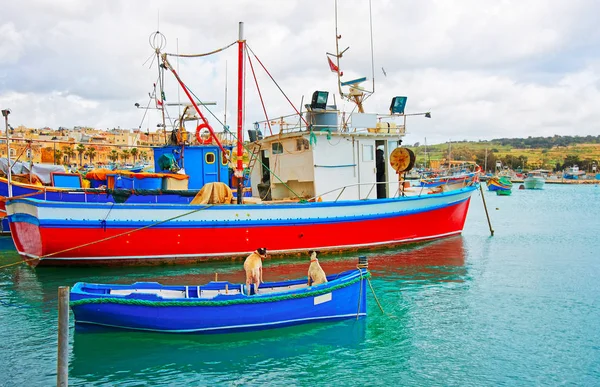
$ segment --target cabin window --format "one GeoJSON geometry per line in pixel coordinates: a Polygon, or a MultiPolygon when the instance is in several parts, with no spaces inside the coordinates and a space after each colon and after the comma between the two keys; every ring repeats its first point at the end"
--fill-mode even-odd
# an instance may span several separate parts
{"type": "Polygon", "coordinates": [[[374,146],[372,145],[365,145],[361,146],[363,147],[362,161],[373,161],[374,159],[373,150],[374,146]]]}
{"type": "Polygon", "coordinates": [[[226,150],[226,157],[223,157],[222,155],[221,161],[222,165],[227,165],[229,160],[231,156],[231,150],[226,150]]]}
{"type": "Polygon", "coordinates": [[[276,142],[272,144],[272,153],[275,154],[282,154],[283,152],[283,147],[281,143],[276,142]]]}
{"type": "Polygon", "coordinates": [[[207,164],[211,164],[215,163],[215,153],[211,152],[207,152],[205,156],[205,163],[207,164]]]}

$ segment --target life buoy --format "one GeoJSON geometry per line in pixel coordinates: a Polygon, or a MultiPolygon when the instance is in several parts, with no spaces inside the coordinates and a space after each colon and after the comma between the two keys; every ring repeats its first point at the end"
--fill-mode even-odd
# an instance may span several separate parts
{"type": "Polygon", "coordinates": [[[475,172],[478,173],[482,171],[482,168],[478,165],[476,165],[475,172]]]}
{"type": "MultiPolygon", "coordinates": [[[[198,125],[196,129],[196,138],[198,142],[199,143],[205,145],[211,144],[212,142],[212,138],[209,131],[208,130],[209,126],[207,123],[203,123],[199,125],[198,125]],[[202,130],[206,128],[209,134],[208,138],[203,138],[202,135],[203,135],[202,130]]],[[[205,131],[204,134],[206,133],[205,131]]]]}

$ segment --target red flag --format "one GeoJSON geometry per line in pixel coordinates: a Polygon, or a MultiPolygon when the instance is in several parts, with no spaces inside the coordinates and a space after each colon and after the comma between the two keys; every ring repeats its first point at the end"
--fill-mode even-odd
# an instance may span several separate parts
{"type": "Polygon", "coordinates": [[[338,72],[339,74],[339,68],[333,62],[329,57],[327,57],[329,65],[330,68],[332,72],[338,72]]]}

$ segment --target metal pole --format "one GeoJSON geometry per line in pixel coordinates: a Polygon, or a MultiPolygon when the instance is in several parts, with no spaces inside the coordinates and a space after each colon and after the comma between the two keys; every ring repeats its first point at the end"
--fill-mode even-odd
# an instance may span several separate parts
{"type": "Polygon", "coordinates": [[[479,183],[483,203],[487,219],[491,235],[492,236],[494,235],[494,231],[492,228],[492,227],[489,215],[486,204],[484,196],[484,192],[483,187],[481,183],[479,183]]]}
{"type": "Polygon", "coordinates": [[[239,22],[238,58],[238,104],[237,127],[237,166],[235,174],[237,178],[237,204],[243,204],[243,92],[244,64],[244,44],[245,42],[243,36],[243,22],[239,22]]]}
{"type": "Polygon", "coordinates": [[[8,180],[7,187],[8,185],[8,196],[12,198],[12,186],[11,182],[12,176],[11,178],[12,169],[10,155],[10,142],[9,133],[8,116],[10,113],[10,109],[5,109],[1,111],[5,119],[6,136],[7,156],[7,164],[8,170],[7,174],[8,180]]]}
{"type": "Polygon", "coordinates": [[[62,286],[58,288],[58,344],[57,371],[57,386],[61,387],[64,386],[68,386],[68,354],[69,350],[68,346],[69,336],[69,294],[70,288],[67,286],[62,286]]]}

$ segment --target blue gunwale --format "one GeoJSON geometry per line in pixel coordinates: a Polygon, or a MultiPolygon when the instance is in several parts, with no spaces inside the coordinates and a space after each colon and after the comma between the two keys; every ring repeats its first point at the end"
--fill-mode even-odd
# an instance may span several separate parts
{"type": "MultiPolygon", "coordinates": [[[[383,214],[312,218],[307,219],[287,218],[262,220],[242,219],[220,220],[200,220],[196,221],[186,220],[175,220],[156,225],[155,228],[191,228],[238,227],[267,227],[276,226],[330,224],[337,223],[363,221],[392,218],[402,216],[408,216],[459,205],[470,198],[460,200],[431,207],[390,212],[383,214]]],[[[16,213],[8,217],[10,222],[15,223],[21,222],[28,223],[41,227],[54,228],[96,228],[100,227],[113,228],[137,228],[160,221],[159,219],[145,221],[125,220],[121,221],[107,220],[101,223],[98,219],[83,220],[63,219],[40,219],[30,214],[16,213]]],[[[187,206],[191,211],[194,206],[187,206]]]]}
{"type": "MultiPolygon", "coordinates": [[[[128,295],[109,294],[110,290],[167,290],[184,292],[198,288],[202,290],[214,290],[223,291],[227,288],[233,290],[245,288],[245,284],[234,284],[227,281],[212,281],[204,285],[165,285],[155,282],[137,282],[130,285],[112,284],[102,284],[78,282],[71,288],[71,304],[76,305],[88,302],[92,303],[97,302],[101,299],[106,302],[128,300],[136,300],[149,301],[155,306],[161,306],[161,303],[184,302],[180,306],[207,306],[214,302],[233,301],[231,305],[244,304],[249,301],[256,302],[276,302],[279,297],[296,295],[304,297],[309,297],[327,293],[341,287],[369,277],[369,272],[365,269],[355,269],[327,276],[328,283],[289,290],[274,291],[266,293],[252,294],[237,293],[233,294],[219,294],[212,298],[192,297],[164,298],[156,294],[138,293],[132,293],[128,295]]],[[[262,288],[271,288],[284,287],[307,284],[307,277],[302,279],[274,282],[266,282],[261,285],[262,288]]]]}
{"type": "MultiPolygon", "coordinates": [[[[459,195],[476,190],[478,186],[474,185],[456,190],[440,193],[417,196],[409,196],[394,198],[366,200],[346,200],[334,202],[326,202],[284,203],[260,204],[244,204],[239,208],[250,209],[278,209],[282,207],[289,208],[324,207],[337,207],[375,205],[391,202],[402,201],[424,200],[439,197],[449,197],[459,195]]],[[[192,210],[209,206],[211,210],[231,210],[232,205],[195,205],[175,203],[153,203],[149,204],[143,203],[94,203],[48,201],[40,199],[27,198],[8,200],[7,205],[14,203],[19,203],[32,204],[38,207],[56,207],[79,208],[110,208],[116,206],[120,208],[151,209],[187,209],[192,210]]]]}

